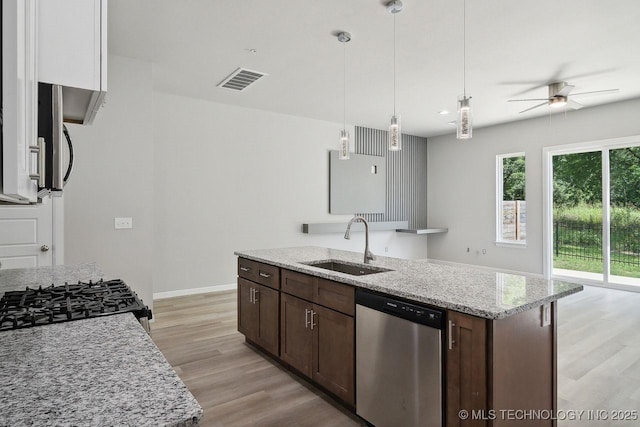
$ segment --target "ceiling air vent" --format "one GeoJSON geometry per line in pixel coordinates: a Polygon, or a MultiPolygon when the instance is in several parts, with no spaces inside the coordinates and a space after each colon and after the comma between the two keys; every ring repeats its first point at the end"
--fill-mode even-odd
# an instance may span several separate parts
{"type": "Polygon", "coordinates": [[[220,87],[238,91],[242,91],[254,83],[261,78],[267,74],[256,71],[246,69],[242,68],[238,68],[221,82],[216,86],[220,87]]]}

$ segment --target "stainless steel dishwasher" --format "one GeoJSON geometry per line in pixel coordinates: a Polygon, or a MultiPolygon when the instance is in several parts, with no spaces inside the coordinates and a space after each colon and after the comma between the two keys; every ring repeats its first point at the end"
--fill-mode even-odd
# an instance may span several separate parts
{"type": "Polygon", "coordinates": [[[444,312],[357,289],[356,296],[356,411],[358,415],[377,427],[418,426],[441,427],[443,418],[442,349],[442,333],[444,322],[444,312]]]}

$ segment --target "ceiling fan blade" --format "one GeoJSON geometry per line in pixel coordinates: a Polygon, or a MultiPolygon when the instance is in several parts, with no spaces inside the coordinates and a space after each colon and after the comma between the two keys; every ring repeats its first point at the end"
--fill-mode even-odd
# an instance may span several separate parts
{"type": "Polygon", "coordinates": [[[568,99],[567,101],[567,105],[568,107],[573,109],[576,110],[580,109],[584,107],[584,105],[572,99],[568,99]]]}
{"type": "Polygon", "coordinates": [[[567,84],[559,91],[558,91],[556,95],[559,96],[568,96],[571,91],[575,88],[575,86],[567,84]]]}
{"type": "Polygon", "coordinates": [[[549,101],[549,99],[547,98],[537,98],[535,99],[516,99],[508,100],[508,102],[520,102],[537,101],[549,101]]]}
{"type": "Polygon", "coordinates": [[[546,101],[542,103],[529,108],[521,111],[519,112],[520,114],[534,109],[548,104],[548,100],[546,100],[546,101]]]}
{"type": "Polygon", "coordinates": [[[611,93],[615,93],[619,92],[619,89],[610,89],[606,90],[594,91],[578,93],[571,95],[574,96],[592,95],[601,94],[611,93]]]}

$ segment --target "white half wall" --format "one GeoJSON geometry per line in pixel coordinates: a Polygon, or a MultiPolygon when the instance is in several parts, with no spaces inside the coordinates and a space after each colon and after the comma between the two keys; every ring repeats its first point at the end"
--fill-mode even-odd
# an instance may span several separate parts
{"type": "Polygon", "coordinates": [[[456,262],[543,274],[542,209],[542,147],[635,135],[640,134],[640,98],[622,102],[502,125],[476,129],[471,140],[459,141],[452,134],[428,139],[428,223],[449,228],[448,233],[429,237],[428,248],[430,258],[456,262]],[[496,210],[495,155],[514,152],[526,152],[527,248],[500,247],[495,245],[496,210]]]}
{"type": "MultiPolygon", "coordinates": [[[[342,234],[308,235],[301,232],[301,224],[309,222],[348,222],[350,215],[329,215],[329,150],[337,149],[340,124],[227,105],[191,98],[156,92],[154,96],[154,120],[155,194],[154,201],[155,231],[153,280],[155,293],[234,283],[236,276],[235,250],[314,245],[358,251],[364,251],[364,233],[353,233],[351,241],[344,240],[342,234]]],[[[371,249],[376,254],[411,258],[425,258],[427,251],[426,238],[389,232],[376,232],[371,235],[371,249]]]]}
{"type": "Polygon", "coordinates": [[[147,62],[116,56],[109,56],[109,88],[106,105],[102,107],[92,126],[67,125],[76,151],[74,171],[64,192],[65,214],[65,264],[95,262],[104,270],[106,279],[121,278],[134,289],[147,305],[151,306],[153,290],[151,276],[153,239],[153,196],[154,188],[152,122],[152,67],[147,62]],[[133,229],[114,230],[114,217],[133,217],[133,229]]]}

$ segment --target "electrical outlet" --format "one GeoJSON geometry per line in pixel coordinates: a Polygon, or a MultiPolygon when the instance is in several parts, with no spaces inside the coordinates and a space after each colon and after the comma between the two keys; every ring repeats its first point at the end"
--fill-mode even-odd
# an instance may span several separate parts
{"type": "Polygon", "coordinates": [[[384,250],[385,253],[388,253],[389,249],[388,247],[385,247],[384,250]]]}
{"type": "Polygon", "coordinates": [[[129,218],[116,217],[114,220],[114,228],[117,229],[132,229],[133,227],[133,223],[132,218],[128,217],[129,218]]]}
{"type": "Polygon", "coordinates": [[[486,255],[487,251],[487,250],[483,248],[482,250],[482,254],[486,255]]]}
{"type": "Polygon", "coordinates": [[[548,303],[542,306],[542,318],[541,325],[542,327],[549,326],[551,323],[551,305],[552,304],[548,303]]]}

